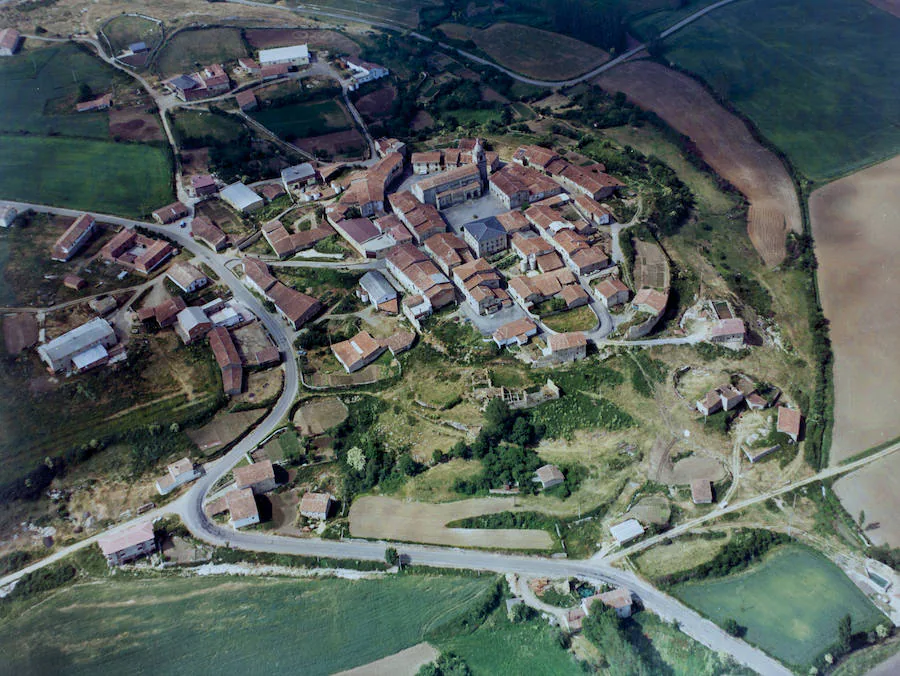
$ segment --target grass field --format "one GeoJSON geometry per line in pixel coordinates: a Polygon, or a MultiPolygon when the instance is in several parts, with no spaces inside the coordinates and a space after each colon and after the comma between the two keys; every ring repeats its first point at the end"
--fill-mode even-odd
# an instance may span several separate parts
{"type": "Polygon", "coordinates": [[[131,80],[93,56],[84,48],[71,44],[62,44],[25,52],[0,61],[0,127],[0,132],[16,132],[25,131],[35,134],[61,134],[80,137],[107,138],[109,133],[109,115],[105,112],[77,114],[74,109],[81,84],[86,84],[98,95],[129,86],[131,80]]]}
{"type": "Polygon", "coordinates": [[[561,332],[584,331],[593,329],[598,323],[598,319],[589,306],[585,305],[577,308],[543,318],[543,323],[553,331],[561,332]]]}
{"type": "Polygon", "coordinates": [[[376,660],[422,641],[424,635],[458,616],[491,585],[491,578],[415,576],[372,581],[210,578],[114,581],[68,588],[37,608],[0,627],[0,650],[5,656],[2,673],[116,674],[148,671],[190,673],[208,673],[226,668],[228,672],[329,674],[376,660]]]}
{"type": "Polygon", "coordinates": [[[353,125],[342,107],[334,99],[312,103],[299,103],[255,112],[251,115],[259,122],[276,134],[289,141],[312,136],[317,136],[349,129],[353,125]]]}
{"type": "Polygon", "coordinates": [[[226,62],[250,55],[237,28],[219,28],[182,31],[166,42],[158,54],[154,65],[156,70],[164,77],[169,77],[183,72],[192,71],[203,65],[226,62]]]}
{"type": "Polygon", "coordinates": [[[728,618],[733,618],[747,630],[746,639],[786,663],[802,667],[811,663],[838,638],[838,621],[848,612],[853,620],[854,632],[870,629],[885,618],[875,607],[836,566],[823,556],[808,549],[794,546],[785,546],[770,554],[764,562],[739,575],[709,581],[680,584],[674,590],[675,594],[720,625],[728,618]]]}
{"type": "Polygon", "coordinates": [[[245,128],[239,120],[225,115],[205,111],[191,110],[180,110],[170,115],[175,136],[180,146],[192,148],[205,144],[210,139],[222,144],[232,143],[238,139],[245,128]]]}
{"type": "Polygon", "coordinates": [[[601,49],[567,36],[519,24],[500,22],[482,30],[458,24],[443,24],[438,27],[449,38],[463,41],[471,39],[485,53],[502,66],[530,77],[558,80],[577,76],[609,60],[609,55],[601,49]]]}
{"type": "Polygon", "coordinates": [[[0,135],[0,157],[4,158],[4,171],[0,172],[0,198],[45,204],[139,218],[144,218],[153,210],[174,200],[171,178],[171,159],[164,149],[150,146],[68,138],[0,135]]]}
{"type": "Polygon", "coordinates": [[[860,0],[761,0],[757,2],[738,2],[709,14],[675,35],[667,44],[666,58],[701,76],[716,91],[754,121],[764,135],[787,154],[801,172],[816,180],[829,180],[900,152],[900,129],[898,123],[900,61],[882,58],[895,46],[900,29],[900,20],[860,0]]]}
{"type": "Polygon", "coordinates": [[[163,36],[162,30],[156,22],[137,16],[122,15],[114,18],[103,27],[103,32],[110,42],[115,54],[120,53],[133,43],[143,41],[151,51],[159,42],[163,36]]]}

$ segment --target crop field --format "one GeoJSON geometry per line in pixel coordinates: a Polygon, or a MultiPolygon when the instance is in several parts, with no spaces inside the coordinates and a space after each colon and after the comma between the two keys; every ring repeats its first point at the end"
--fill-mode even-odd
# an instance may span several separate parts
{"type": "Polygon", "coordinates": [[[355,57],[359,56],[360,48],[358,44],[346,35],[332,30],[312,29],[252,29],[244,31],[248,42],[254,49],[262,49],[301,44],[308,44],[311,51],[325,50],[334,55],[349,55],[355,57]]]}
{"type": "Polygon", "coordinates": [[[500,22],[482,30],[458,24],[442,24],[437,28],[450,38],[463,41],[471,39],[484,52],[500,65],[527,76],[540,79],[559,80],[577,76],[608,61],[610,55],[603,50],[570,37],[520,24],[500,22]]]}
{"type": "Polygon", "coordinates": [[[207,674],[212,665],[227,665],[228,671],[254,673],[294,672],[301,663],[303,674],[329,674],[373,661],[419,643],[427,632],[438,629],[464,612],[491,584],[491,578],[406,576],[374,580],[206,578],[116,581],[69,587],[26,614],[5,622],[0,637],[5,673],[116,674],[154,665],[154,670],[207,674]]]}
{"type": "Polygon", "coordinates": [[[729,541],[729,537],[717,539],[702,539],[698,537],[681,537],[672,540],[670,545],[658,545],[640,553],[635,561],[640,571],[651,578],[688,570],[713,559],[729,541]]]}
{"type": "Polygon", "coordinates": [[[279,136],[289,141],[341,131],[351,128],[352,124],[343,107],[335,99],[310,103],[298,103],[252,112],[253,118],[279,136]]]}
{"type": "Polygon", "coordinates": [[[232,442],[263,416],[265,412],[262,408],[231,413],[223,411],[218,412],[211,421],[200,428],[188,430],[187,434],[202,452],[208,453],[232,442]]]}
{"type": "Polygon", "coordinates": [[[293,422],[303,435],[310,436],[321,435],[327,430],[343,422],[348,416],[347,406],[337,397],[314,398],[300,406],[294,415],[293,422]]]}
{"type": "Polygon", "coordinates": [[[70,44],[63,44],[26,52],[0,61],[0,109],[4,110],[0,118],[0,132],[16,133],[24,131],[34,134],[57,134],[105,139],[108,135],[108,113],[102,112],[77,114],[74,109],[81,84],[86,84],[98,95],[129,86],[130,79],[91,55],[85,48],[70,44]]]}
{"type": "Polygon", "coordinates": [[[720,105],[698,82],[687,76],[652,62],[632,62],[613,69],[596,81],[604,89],[612,93],[620,91],[639,106],[655,112],[674,128],[694,141],[704,160],[720,175],[746,196],[751,206],[748,233],[755,248],[767,265],[776,266],[786,256],[785,237],[790,230],[800,232],[803,226],[798,198],[791,178],[779,157],[761,145],[752,135],[744,122],[720,105]]]}
{"type": "Polygon", "coordinates": [[[900,207],[900,197],[896,189],[900,176],[900,157],[889,161],[836,181],[813,192],[810,198],[810,216],[819,264],[818,279],[824,313],[831,321],[830,336],[834,352],[835,412],[831,458],[833,463],[900,435],[894,402],[900,397],[900,362],[884,356],[900,352],[900,303],[883,277],[871,272],[892,269],[900,252],[900,231],[887,215],[900,207]],[[873,391],[879,391],[879,397],[868,396],[873,391]]]}
{"type": "Polygon", "coordinates": [[[887,544],[893,547],[900,547],[900,525],[896,519],[900,505],[900,455],[894,454],[870,464],[838,480],[834,485],[835,492],[848,512],[855,516],[865,511],[866,522],[865,535],[876,544],[887,544]]]}
{"type": "Polygon", "coordinates": [[[840,176],[896,154],[900,149],[900,130],[898,126],[900,63],[883,57],[895,47],[900,28],[900,20],[860,0],[762,0],[758,2],[738,2],[708,14],[667,40],[666,58],[702,77],[715,91],[749,117],[770,141],[785,152],[802,173],[815,180],[826,180],[840,176]]]}
{"type": "Polygon", "coordinates": [[[330,133],[319,136],[315,136],[297,140],[293,144],[308,152],[324,151],[327,157],[333,160],[343,160],[360,159],[365,156],[366,146],[366,141],[356,128],[343,131],[330,133]]]}
{"type": "MultiPolygon", "coordinates": [[[[417,27],[419,22],[419,9],[441,5],[437,0],[319,0],[316,5],[323,8],[330,8],[352,12],[368,18],[386,20],[399,23],[412,28],[417,27]]],[[[286,4],[291,5],[302,4],[293,0],[286,4]]]]}
{"type": "Polygon", "coordinates": [[[506,549],[524,549],[531,550],[548,549],[554,545],[549,534],[542,530],[510,529],[477,529],[445,528],[446,523],[470,517],[507,511],[515,511],[515,501],[510,498],[489,498],[471,499],[438,504],[407,502],[385,497],[367,496],[354,500],[350,510],[350,529],[353,537],[378,538],[400,541],[457,546],[506,549]]]}
{"type": "Polygon", "coordinates": [[[251,55],[242,40],[239,29],[219,27],[206,29],[181,31],[168,40],[156,56],[155,69],[164,77],[170,77],[182,73],[195,71],[198,67],[212,63],[222,63],[251,55]]]}
{"type": "Polygon", "coordinates": [[[838,638],[838,621],[848,613],[852,616],[854,631],[865,631],[885,618],[841,570],[822,555],[802,547],[784,546],[745,573],[711,581],[684,583],[674,589],[675,594],[720,625],[728,618],[733,618],[747,630],[746,639],[786,663],[801,667],[810,664],[818,655],[838,638]]]}
{"type": "Polygon", "coordinates": [[[171,181],[171,159],[164,149],[150,146],[58,137],[12,136],[0,134],[0,155],[5,159],[4,171],[0,173],[0,198],[52,205],[139,218],[143,218],[156,208],[172,202],[174,197],[171,181]]]}
{"type": "Polygon", "coordinates": [[[663,290],[669,288],[668,263],[662,250],[657,244],[650,242],[645,242],[635,237],[634,243],[635,253],[635,268],[634,272],[636,288],[648,287],[663,290]]]}
{"type": "Polygon", "coordinates": [[[162,29],[156,22],[137,16],[122,15],[114,18],[102,28],[112,47],[115,55],[127,49],[130,44],[141,41],[145,43],[149,50],[153,50],[163,37],[162,29]]]}

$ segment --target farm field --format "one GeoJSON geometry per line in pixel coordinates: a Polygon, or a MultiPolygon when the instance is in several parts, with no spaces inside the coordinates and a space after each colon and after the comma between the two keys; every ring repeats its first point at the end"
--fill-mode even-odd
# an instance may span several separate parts
{"type": "Polygon", "coordinates": [[[350,529],[353,537],[378,538],[400,541],[471,547],[538,550],[551,548],[553,543],[548,533],[542,530],[508,529],[450,529],[443,527],[446,523],[469,517],[515,510],[515,500],[508,498],[484,498],[437,504],[404,502],[388,497],[366,496],[353,501],[350,511],[350,529]]]}
{"type": "Polygon", "coordinates": [[[613,69],[597,80],[598,84],[610,93],[623,92],[639,106],[655,112],[674,128],[694,141],[704,160],[720,175],[745,195],[750,203],[748,233],[753,244],[766,264],[773,267],[782,261],[786,255],[785,236],[790,231],[801,232],[802,220],[798,198],[791,177],[778,157],[755,140],[744,122],[721,106],[699,83],[687,76],[655,63],[643,61],[628,63],[613,69]]]}
{"type": "Polygon", "coordinates": [[[883,58],[896,44],[900,20],[860,0],[762,0],[758,2],[738,2],[703,17],[666,41],[666,58],[703,78],[717,93],[747,115],[770,141],[786,153],[805,176],[819,181],[835,178],[896,154],[900,148],[900,130],[897,126],[900,96],[895,85],[900,77],[900,62],[883,58]]]}
{"type": "Polygon", "coordinates": [[[587,331],[596,327],[599,321],[590,306],[585,305],[580,307],[543,318],[543,323],[552,330],[558,332],[587,331]]]}
{"type": "Polygon", "coordinates": [[[343,107],[333,100],[292,104],[251,113],[253,118],[279,136],[290,142],[312,136],[317,136],[349,129],[352,125],[343,107]]]}
{"type": "Polygon", "coordinates": [[[0,107],[3,111],[0,121],[0,132],[18,133],[24,131],[34,134],[54,134],[105,139],[109,133],[109,116],[107,112],[77,113],[74,108],[78,98],[80,84],[86,84],[97,96],[129,85],[128,78],[89,53],[87,49],[70,43],[42,48],[0,60],[0,107]]]}
{"type": "Polygon", "coordinates": [[[811,223],[819,265],[818,280],[824,313],[831,322],[830,336],[834,352],[835,412],[831,461],[837,463],[851,455],[900,435],[895,403],[900,396],[900,362],[887,356],[900,352],[900,303],[883,275],[872,273],[893,269],[900,250],[900,232],[893,217],[900,205],[896,188],[900,177],[900,157],[836,181],[813,192],[809,199],[811,223]],[[874,390],[879,392],[879,397],[868,396],[874,390]]]}
{"type": "Polygon", "coordinates": [[[156,670],[208,674],[211,665],[227,664],[229,670],[259,673],[293,671],[302,660],[303,674],[328,674],[368,663],[419,643],[427,633],[454,619],[491,586],[491,578],[410,576],[358,581],[327,579],[312,581],[295,579],[205,578],[116,581],[70,587],[60,592],[34,610],[4,624],[0,637],[0,649],[5,656],[4,673],[111,674],[134,671],[137,665],[155,665],[156,670]]]}
{"type": "Polygon", "coordinates": [[[162,77],[169,77],[185,72],[194,72],[199,64],[222,63],[250,55],[241,38],[240,30],[233,28],[218,27],[205,29],[181,31],[169,39],[160,50],[156,57],[154,68],[162,77]]]}
{"type": "Polygon", "coordinates": [[[174,197],[171,182],[171,158],[163,148],[132,144],[117,144],[109,142],[58,137],[11,136],[0,134],[0,156],[5,158],[4,172],[0,172],[0,198],[52,205],[145,219],[154,209],[173,201],[174,197]]]}
{"type": "Polygon", "coordinates": [[[818,655],[838,638],[838,622],[846,613],[851,615],[855,632],[870,629],[884,618],[877,609],[836,566],[823,556],[808,549],[796,546],[784,546],[771,553],[763,562],[744,573],[720,579],[677,585],[673,590],[676,595],[720,625],[728,618],[733,618],[747,629],[746,640],[789,664],[803,667],[813,662],[818,655]]]}
{"type": "Polygon", "coordinates": [[[111,19],[102,29],[113,49],[113,53],[117,54],[127,49],[130,44],[141,41],[145,43],[149,50],[153,50],[163,37],[162,29],[156,22],[137,16],[122,15],[111,19]]]}
{"type": "MultiPolygon", "coordinates": [[[[399,23],[412,28],[417,27],[419,22],[419,9],[436,6],[441,4],[435,0],[320,0],[316,5],[320,7],[346,11],[364,16],[375,20],[380,19],[399,23]]],[[[300,4],[297,0],[291,0],[286,4],[293,6],[300,4]]]]}
{"type": "Polygon", "coordinates": [[[244,31],[248,42],[254,49],[262,49],[301,44],[308,44],[311,51],[320,50],[326,50],[333,55],[342,54],[358,57],[360,50],[359,45],[346,35],[332,30],[316,29],[252,29],[244,31]]]}
{"type": "Polygon", "coordinates": [[[539,79],[561,80],[577,76],[608,61],[610,55],[603,50],[570,37],[520,24],[500,22],[482,29],[452,23],[439,25],[438,29],[451,39],[463,41],[471,39],[484,52],[500,65],[527,76],[539,79]]]}
{"type": "Polygon", "coordinates": [[[900,527],[896,517],[900,508],[900,455],[894,454],[870,464],[838,480],[834,485],[834,490],[849,514],[856,515],[865,512],[866,522],[865,535],[876,544],[888,544],[894,547],[900,546],[900,527]]]}

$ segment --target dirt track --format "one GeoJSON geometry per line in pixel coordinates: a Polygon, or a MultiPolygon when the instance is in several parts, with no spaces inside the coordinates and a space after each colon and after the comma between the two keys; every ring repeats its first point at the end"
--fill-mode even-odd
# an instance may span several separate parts
{"type": "Polygon", "coordinates": [[[552,547],[552,540],[547,532],[540,530],[502,529],[450,529],[445,527],[446,523],[468,517],[514,510],[515,500],[511,498],[484,498],[437,504],[403,501],[385,497],[369,496],[354,501],[350,510],[350,530],[353,537],[360,537],[456,546],[504,549],[546,549],[552,547]]]}
{"type": "Polygon", "coordinates": [[[776,155],[759,144],[742,121],[722,107],[698,82],[687,76],[648,61],[636,61],[619,66],[598,78],[596,83],[611,93],[621,91],[643,108],[654,111],[680,132],[692,139],[709,165],[745,195],[751,204],[748,231],[751,241],[768,266],[775,266],[786,256],[785,237],[789,230],[801,231],[802,223],[798,199],[792,182],[784,166],[776,155]]]}
{"type": "Polygon", "coordinates": [[[825,315],[830,321],[830,329],[835,358],[835,420],[831,457],[832,465],[853,454],[897,436],[900,432],[897,412],[900,405],[900,300],[895,290],[898,282],[897,260],[900,255],[900,199],[897,188],[900,183],[900,161],[898,157],[827,185],[810,195],[810,212],[819,265],[818,280],[825,315]]]}

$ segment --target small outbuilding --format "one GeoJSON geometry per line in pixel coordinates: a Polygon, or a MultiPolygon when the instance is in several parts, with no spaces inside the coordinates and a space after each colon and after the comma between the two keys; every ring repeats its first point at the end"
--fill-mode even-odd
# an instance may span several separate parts
{"type": "Polygon", "coordinates": [[[635,519],[629,519],[620,523],[610,527],[610,532],[618,544],[622,545],[643,535],[645,531],[639,522],[635,519]]]}
{"type": "Polygon", "coordinates": [[[561,484],[566,480],[560,469],[556,466],[551,464],[547,464],[536,470],[536,480],[540,482],[543,489],[547,489],[561,484]]]}
{"type": "Polygon", "coordinates": [[[311,519],[326,520],[332,505],[333,499],[331,495],[326,493],[320,493],[306,492],[301,499],[300,508],[301,515],[311,519]]]}

